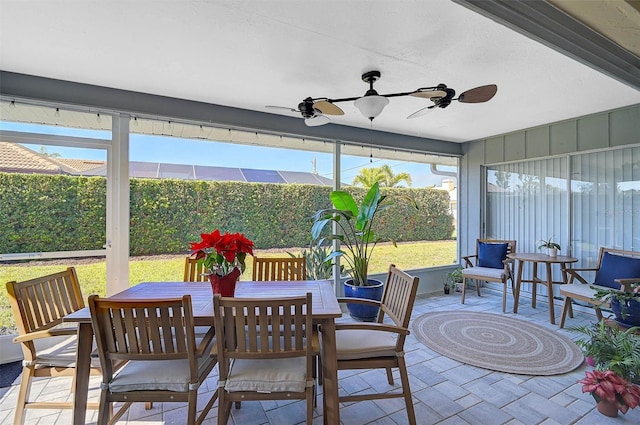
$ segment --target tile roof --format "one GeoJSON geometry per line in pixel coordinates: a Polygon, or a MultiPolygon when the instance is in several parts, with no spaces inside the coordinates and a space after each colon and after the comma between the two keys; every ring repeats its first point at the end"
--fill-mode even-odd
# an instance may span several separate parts
{"type": "Polygon", "coordinates": [[[4,142],[0,142],[0,171],[9,172],[34,173],[53,174],[68,174],[67,167],[59,163],[54,162],[48,157],[38,153],[19,144],[4,142]]]}

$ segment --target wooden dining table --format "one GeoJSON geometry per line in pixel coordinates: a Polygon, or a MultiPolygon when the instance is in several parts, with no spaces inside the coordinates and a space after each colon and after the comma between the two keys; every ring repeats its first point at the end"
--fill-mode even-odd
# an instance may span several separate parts
{"type": "MultiPolygon", "coordinates": [[[[320,325],[322,330],[323,370],[323,424],[336,425],[340,424],[339,411],[335,328],[335,319],[342,315],[331,280],[306,280],[304,281],[241,281],[236,285],[235,298],[274,298],[304,295],[308,292],[312,293],[312,314],[314,324],[320,325]]],[[[187,294],[191,295],[195,326],[213,325],[213,297],[211,285],[207,282],[145,282],[129,288],[108,298],[122,300],[176,298],[187,294]]],[[[78,324],[78,343],[76,365],[75,393],[73,411],[73,425],[85,425],[93,335],[89,308],[84,308],[65,317],[63,321],[78,324]]]]}

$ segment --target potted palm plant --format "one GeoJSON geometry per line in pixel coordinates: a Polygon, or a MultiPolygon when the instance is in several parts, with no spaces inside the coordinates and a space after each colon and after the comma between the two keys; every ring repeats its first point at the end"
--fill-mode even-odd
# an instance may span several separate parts
{"type": "MultiPolygon", "coordinates": [[[[397,199],[408,203],[413,208],[418,209],[416,202],[408,195],[397,193],[390,195],[382,195],[378,183],[374,183],[369,190],[359,206],[351,195],[345,191],[337,190],[331,192],[330,197],[333,207],[316,211],[313,217],[312,239],[319,246],[323,246],[328,241],[338,240],[340,244],[340,249],[334,251],[324,260],[331,263],[338,257],[343,257],[346,262],[345,270],[350,278],[344,282],[345,296],[352,297],[373,299],[379,301],[382,295],[382,282],[368,278],[368,269],[371,256],[376,245],[385,239],[396,245],[394,240],[380,238],[375,231],[376,217],[379,212],[383,211],[396,204],[397,199]],[[323,231],[329,223],[336,223],[337,232],[331,231],[328,235],[323,231]]],[[[377,307],[353,304],[347,304],[352,317],[362,320],[374,320],[377,315],[377,307]]]]}

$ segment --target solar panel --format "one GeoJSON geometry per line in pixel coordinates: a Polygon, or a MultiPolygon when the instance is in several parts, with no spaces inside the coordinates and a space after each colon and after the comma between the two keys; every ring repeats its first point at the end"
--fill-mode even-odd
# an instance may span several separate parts
{"type": "Polygon", "coordinates": [[[218,181],[245,181],[243,174],[239,168],[222,167],[204,166],[195,166],[195,175],[197,180],[218,181]]]}
{"type": "Polygon", "coordinates": [[[240,169],[248,182],[276,183],[286,183],[284,179],[280,175],[277,171],[271,170],[244,169],[240,169]]]}
{"type": "Polygon", "coordinates": [[[158,177],[163,178],[175,178],[187,180],[194,180],[193,166],[188,165],[176,164],[166,164],[162,163],[164,164],[160,164],[159,170],[158,177]]]}

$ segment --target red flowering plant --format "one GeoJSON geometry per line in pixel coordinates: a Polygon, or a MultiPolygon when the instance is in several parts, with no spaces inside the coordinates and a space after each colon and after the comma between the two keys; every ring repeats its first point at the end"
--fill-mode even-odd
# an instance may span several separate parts
{"type": "Polygon", "coordinates": [[[601,371],[601,370],[585,371],[586,377],[578,382],[583,384],[582,393],[589,392],[597,402],[604,400],[615,403],[620,411],[624,414],[630,409],[636,408],[640,403],[640,386],[633,384],[610,370],[601,371]]]}
{"type": "Polygon", "coordinates": [[[254,242],[246,238],[244,234],[238,233],[232,234],[227,232],[223,234],[217,229],[208,234],[201,234],[201,242],[190,242],[191,251],[191,255],[197,259],[209,273],[214,273],[220,276],[224,276],[232,272],[236,267],[240,269],[240,274],[246,269],[245,260],[247,254],[253,255],[254,242]]]}

